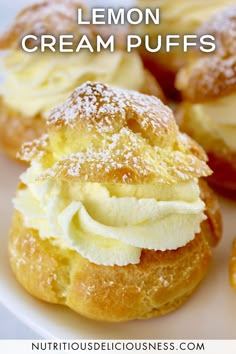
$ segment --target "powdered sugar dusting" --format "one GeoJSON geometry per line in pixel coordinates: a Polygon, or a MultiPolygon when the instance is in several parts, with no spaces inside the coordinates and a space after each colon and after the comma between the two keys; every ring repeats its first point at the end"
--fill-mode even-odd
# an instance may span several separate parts
{"type": "Polygon", "coordinates": [[[48,122],[48,125],[65,126],[72,128],[72,129],[77,125],[85,123],[88,131],[92,131],[94,128],[101,133],[105,131],[113,130],[113,122],[116,116],[119,115],[119,119],[124,120],[125,116],[125,105],[118,97],[114,95],[113,91],[108,89],[104,85],[97,83],[96,85],[84,83],[85,84],[76,89],[66,102],[53,110],[48,122]]]}
{"type": "Polygon", "coordinates": [[[66,102],[53,110],[47,124],[49,135],[32,143],[32,153],[30,153],[30,145],[25,147],[23,153],[27,159],[43,158],[46,162],[44,171],[38,179],[57,178],[70,181],[137,184],[148,183],[176,183],[194,178],[208,175],[210,171],[205,162],[205,158],[195,143],[180,139],[180,135],[171,110],[155,97],[143,95],[137,92],[123,90],[111,88],[104,84],[91,82],[87,82],[76,89],[66,102]]]}
{"type": "Polygon", "coordinates": [[[15,47],[20,47],[21,38],[30,33],[39,37],[45,34],[49,34],[56,37],[62,34],[78,34],[77,15],[77,9],[83,7],[80,1],[76,0],[46,0],[44,1],[39,1],[32,5],[25,8],[19,13],[9,31],[4,34],[0,40],[0,46],[7,48],[10,46],[15,47]]]}
{"type": "Polygon", "coordinates": [[[236,91],[236,56],[234,56],[223,58],[217,55],[198,59],[196,63],[190,67],[181,71],[178,77],[178,88],[182,90],[187,99],[192,102],[204,102],[219,97],[228,95],[236,91]]]}
{"type": "Polygon", "coordinates": [[[22,147],[20,152],[17,154],[17,158],[21,159],[25,161],[31,161],[34,159],[40,159],[45,155],[47,146],[48,146],[49,138],[48,134],[44,134],[41,138],[37,139],[36,139],[32,142],[30,142],[24,143],[22,147]]]}
{"type": "Polygon", "coordinates": [[[121,49],[125,48],[126,37],[128,33],[128,27],[120,25],[118,29],[116,26],[96,25],[91,24],[89,25],[78,25],[77,20],[77,13],[79,8],[82,8],[84,17],[88,18],[90,15],[89,6],[88,2],[77,0],[46,0],[42,1],[39,1],[27,7],[20,12],[13,23],[10,29],[0,37],[0,48],[6,49],[9,48],[21,48],[21,39],[26,35],[31,34],[38,37],[37,41],[29,39],[27,41],[27,47],[39,45],[41,41],[41,36],[46,34],[51,35],[57,38],[63,34],[73,35],[74,48],[75,46],[76,48],[80,40],[83,35],[86,35],[91,43],[96,43],[96,37],[98,33],[106,41],[112,32],[115,34],[117,41],[116,47],[121,49]]]}
{"type": "Polygon", "coordinates": [[[202,102],[229,95],[236,91],[236,5],[232,6],[229,6],[219,11],[199,28],[197,32],[199,36],[206,34],[211,34],[215,37],[217,49],[212,55],[206,55],[197,59],[195,63],[184,69],[179,73],[177,80],[177,86],[188,100],[195,103],[202,102]]]}
{"type": "Polygon", "coordinates": [[[147,183],[176,183],[179,181],[186,181],[192,178],[208,175],[210,171],[206,164],[193,155],[184,153],[179,151],[165,152],[165,153],[155,146],[154,152],[151,147],[143,144],[142,138],[134,135],[125,128],[123,128],[122,132],[114,136],[111,143],[103,149],[94,150],[93,148],[86,149],[86,152],[80,152],[65,155],[51,168],[46,170],[38,179],[57,178],[69,181],[115,183],[134,184],[147,183]]]}
{"type": "Polygon", "coordinates": [[[198,33],[200,36],[204,34],[212,34],[216,38],[217,48],[217,54],[223,56],[236,55],[236,5],[233,6],[229,6],[219,11],[199,28],[198,33]]]}
{"type": "Polygon", "coordinates": [[[52,169],[46,170],[42,177],[43,179],[47,176],[53,177],[57,176],[62,178],[66,175],[70,178],[78,178],[78,175],[86,181],[94,181],[101,180],[105,182],[108,177],[114,183],[118,183],[122,180],[125,184],[131,182],[138,178],[143,178],[154,171],[153,167],[148,158],[144,146],[142,150],[142,138],[132,133],[126,128],[122,128],[119,134],[114,134],[111,136],[110,143],[103,148],[96,150],[91,147],[86,150],[86,152],[79,152],[72,154],[68,154],[64,156],[54,165],[52,169]]]}

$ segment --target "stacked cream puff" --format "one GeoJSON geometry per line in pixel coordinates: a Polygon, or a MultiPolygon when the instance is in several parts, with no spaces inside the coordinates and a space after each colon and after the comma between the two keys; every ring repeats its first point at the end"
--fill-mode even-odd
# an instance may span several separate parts
{"type": "Polygon", "coordinates": [[[190,64],[179,72],[177,79],[177,88],[181,90],[184,100],[180,113],[180,125],[183,130],[189,134],[201,144],[207,152],[209,159],[209,164],[214,172],[210,179],[213,184],[219,188],[231,194],[231,196],[235,195],[236,189],[236,116],[235,114],[236,106],[236,7],[235,6],[220,12],[200,28],[199,32],[206,32],[211,33],[216,37],[217,51],[212,55],[198,57],[190,64]]]}
{"type": "MultiPolygon", "coordinates": [[[[217,48],[215,54],[208,56],[192,56],[192,62],[179,72],[176,85],[182,92],[184,101],[178,115],[178,118],[181,128],[199,142],[205,149],[209,158],[209,164],[214,172],[209,179],[212,184],[219,190],[228,196],[235,198],[236,194],[236,80],[236,6],[231,6],[219,12],[213,17],[199,28],[198,33],[211,33],[216,39],[217,48]]],[[[236,290],[236,241],[234,241],[231,254],[229,268],[229,277],[231,286],[236,290]]]]}
{"type": "Polygon", "coordinates": [[[8,31],[0,37],[0,49],[7,50],[7,54],[3,59],[4,81],[1,87],[0,106],[0,143],[11,157],[15,156],[22,143],[41,136],[46,130],[46,119],[54,106],[64,101],[75,88],[87,80],[94,81],[98,80],[113,86],[140,91],[149,94],[156,95],[163,98],[162,91],[154,78],[143,66],[141,59],[136,53],[128,54],[123,50],[123,35],[117,34],[117,47],[121,49],[113,53],[106,51],[97,54],[85,51],[78,53],[43,52],[27,53],[21,49],[21,40],[27,33],[39,37],[43,34],[50,34],[56,37],[62,34],[74,34],[75,40],[85,34],[93,41],[98,32],[105,38],[109,33],[109,28],[96,28],[92,26],[78,26],[76,19],[77,9],[82,7],[86,12],[86,7],[78,0],[55,0],[51,1],[47,0],[38,4],[32,5],[21,11],[8,31]]]}
{"type": "MultiPolygon", "coordinates": [[[[140,34],[149,34],[155,44],[157,35],[179,34],[181,36],[187,34],[196,34],[198,28],[215,14],[219,10],[221,10],[230,5],[235,4],[235,0],[181,0],[177,3],[172,0],[137,0],[138,5],[142,8],[160,8],[160,25],[143,25],[139,27],[140,34]]],[[[175,76],[179,69],[185,65],[189,58],[188,53],[184,53],[182,46],[178,47],[172,48],[170,52],[162,51],[153,54],[143,50],[141,54],[144,60],[145,65],[157,76],[161,83],[167,94],[176,97],[177,93],[174,88],[174,84],[175,76]]],[[[209,32],[203,32],[203,34],[207,34],[209,32]]]]}
{"type": "Polygon", "coordinates": [[[211,247],[217,244],[221,236],[221,220],[218,205],[214,195],[201,178],[212,173],[207,165],[205,152],[186,135],[179,132],[171,110],[155,97],[121,89],[116,89],[100,83],[87,82],[76,89],[64,103],[52,110],[47,123],[47,134],[23,146],[20,157],[32,165],[22,174],[14,203],[15,209],[11,227],[9,247],[11,266],[18,280],[30,294],[48,302],[66,305],[83,316],[97,320],[117,322],[162,315],[179,307],[191,294],[205,275],[212,255],[211,247]]]}

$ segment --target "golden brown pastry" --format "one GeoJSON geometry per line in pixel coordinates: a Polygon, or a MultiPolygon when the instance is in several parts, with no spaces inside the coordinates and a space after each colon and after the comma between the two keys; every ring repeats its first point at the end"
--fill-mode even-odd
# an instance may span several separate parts
{"type": "Polygon", "coordinates": [[[206,33],[213,35],[216,41],[216,53],[222,57],[234,56],[236,52],[236,5],[234,1],[233,3],[234,5],[224,7],[221,11],[217,11],[214,16],[210,17],[208,21],[203,22],[203,24],[198,28],[197,32],[200,36],[206,33]]]}
{"type": "Polygon", "coordinates": [[[5,79],[1,88],[0,111],[0,143],[10,156],[14,158],[22,143],[41,136],[42,132],[46,131],[46,119],[51,109],[67,98],[74,89],[87,80],[104,82],[116,87],[131,89],[154,95],[164,99],[161,89],[154,78],[143,66],[141,59],[137,53],[127,54],[123,49],[124,34],[116,30],[116,51],[112,53],[105,51],[97,53],[84,50],[78,53],[64,53],[47,51],[43,53],[39,51],[32,53],[25,53],[21,47],[21,39],[28,34],[35,35],[37,40],[27,40],[27,47],[30,48],[36,45],[40,46],[41,34],[50,34],[57,38],[61,34],[74,34],[74,43],[78,43],[79,38],[85,33],[93,43],[98,33],[105,39],[110,33],[110,28],[88,25],[79,27],[76,20],[77,9],[81,7],[87,9],[80,1],[74,0],[60,1],[46,1],[28,7],[20,12],[11,27],[0,39],[0,49],[9,51],[3,59],[4,75],[5,79]]]}
{"type": "Polygon", "coordinates": [[[229,276],[230,284],[232,287],[232,288],[236,290],[236,240],[234,240],[232,247],[231,258],[230,256],[229,271],[229,276]]]}
{"type": "Polygon", "coordinates": [[[20,156],[32,164],[22,176],[14,203],[15,209],[10,232],[9,250],[11,266],[19,282],[34,296],[48,302],[66,305],[80,314],[96,320],[117,322],[162,315],[179,307],[192,293],[206,273],[212,256],[211,246],[216,246],[221,236],[221,217],[215,196],[201,177],[208,176],[211,172],[206,163],[206,156],[203,150],[187,136],[179,132],[172,113],[159,99],[132,91],[111,88],[104,84],[88,82],[76,89],[67,101],[53,110],[48,121],[48,133],[40,139],[24,145],[20,156]]]}
{"type": "MultiPolygon", "coordinates": [[[[162,35],[163,37],[170,34],[178,34],[181,36],[188,34],[195,34],[200,26],[213,16],[218,10],[222,10],[229,5],[235,4],[235,0],[181,0],[177,3],[172,0],[138,0],[138,3],[141,8],[160,8],[160,25],[144,25],[138,28],[141,34],[147,34],[147,32],[156,44],[156,35],[162,35]]],[[[176,74],[189,60],[189,53],[184,53],[182,46],[177,47],[173,47],[169,53],[164,50],[157,53],[150,53],[146,50],[142,50],[141,54],[147,68],[155,75],[167,94],[175,98],[179,97],[178,92],[176,92],[174,83],[176,74]]],[[[207,30],[202,32],[202,34],[210,34],[207,30]]]]}
{"type": "Polygon", "coordinates": [[[236,118],[235,114],[236,104],[236,56],[235,52],[236,40],[236,6],[229,8],[218,14],[201,27],[198,32],[206,31],[215,35],[217,42],[217,51],[212,55],[204,56],[195,58],[191,64],[182,69],[178,75],[176,84],[177,88],[181,91],[184,99],[184,103],[181,108],[178,117],[181,129],[186,132],[202,145],[208,154],[210,166],[214,172],[210,178],[212,183],[230,196],[235,197],[236,187],[236,118]]]}

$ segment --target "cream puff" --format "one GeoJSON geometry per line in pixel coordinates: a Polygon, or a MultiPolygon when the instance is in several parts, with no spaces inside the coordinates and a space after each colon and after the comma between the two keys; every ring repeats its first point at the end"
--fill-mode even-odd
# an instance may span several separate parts
{"type": "Polygon", "coordinates": [[[46,130],[46,119],[51,109],[67,98],[74,89],[87,80],[104,82],[112,86],[140,91],[147,94],[156,95],[163,99],[162,91],[154,78],[144,67],[138,53],[127,54],[123,49],[124,34],[116,32],[117,50],[113,53],[106,51],[95,53],[84,50],[77,53],[64,53],[47,51],[43,53],[39,52],[27,53],[21,47],[21,40],[27,34],[34,35],[37,40],[29,39],[26,46],[40,45],[41,34],[49,34],[57,37],[61,34],[74,34],[74,42],[84,34],[93,41],[98,33],[105,38],[109,33],[110,28],[102,27],[97,28],[91,25],[78,26],[76,19],[77,8],[87,8],[78,0],[54,1],[45,1],[28,7],[20,12],[10,29],[0,37],[0,49],[7,50],[7,54],[3,59],[4,81],[1,87],[0,108],[0,143],[10,156],[14,158],[22,143],[41,136],[46,130]]]}
{"type": "MultiPolygon", "coordinates": [[[[177,3],[172,0],[138,0],[138,3],[141,8],[160,8],[160,24],[158,25],[151,24],[139,26],[139,33],[144,34],[149,34],[155,44],[158,35],[165,36],[171,34],[176,34],[182,36],[188,34],[196,34],[199,27],[219,10],[225,8],[226,6],[235,4],[235,0],[181,0],[177,3]]],[[[185,53],[181,45],[178,47],[173,47],[170,52],[166,52],[166,50],[161,50],[157,53],[150,53],[146,50],[142,49],[141,54],[147,68],[155,75],[165,91],[166,94],[177,99],[179,97],[178,93],[175,89],[174,83],[176,74],[189,60],[189,53],[185,53]]],[[[202,34],[208,34],[207,31],[202,34]]]]}
{"type": "Polygon", "coordinates": [[[87,82],[75,90],[67,100],[51,112],[47,124],[48,133],[38,140],[24,144],[19,157],[32,164],[21,177],[14,204],[15,209],[10,232],[9,247],[10,263],[17,279],[30,294],[49,303],[63,304],[82,315],[95,320],[117,322],[163,315],[178,308],[192,293],[206,274],[212,255],[212,246],[216,246],[221,236],[221,217],[217,201],[213,193],[202,179],[212,173],[207,165],[205,152],[186,135],[179,132],[171,110],[155,97],[141,94],[137,92],[112,88],[100,83],[87,82]]]}
{"type": "Polygon", "coordinates": [[[180,71],[177,77],[176,86],[182,93],[184,102],[179,112],[178,117],[181,129],[187,133],[200,143],[207,152],[209,159],[209,164],[214,172],[210,178],[211,183],[218,188],[232,197],[236,197],[236,117],[235,113],[236,107],[236,53],[234,49],[236,45],[236,7],[230,7],[230,8],[218,14],[203,26],[200,32],[206,30],[216,36],[217,50],[213,55],[204,56],[195,58],[192,63],[180,71]]]}

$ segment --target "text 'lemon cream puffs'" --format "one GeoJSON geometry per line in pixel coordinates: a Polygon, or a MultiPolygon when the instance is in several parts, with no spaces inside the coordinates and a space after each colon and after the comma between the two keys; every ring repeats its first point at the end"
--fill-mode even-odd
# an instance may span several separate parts
{"type": "Polygon", "coordinates": [[[205,183],[199,179],[210,174],[204,151],[187,136],[179,133],[171,110],[154,97],[140,94],[136,92],[111,88],[104,84],[87,82],[75,90],[67,100],[51,112],[47,125],[49,132],[40,139],[24,145],[20,157],[32,164],[22,176],[14,203],[15,210],[10,233],[9,249],[12,268],[19,282],[33,295],[48,302],[65,304],[80,314],[93,319],[105,321],[121,321],[158,316],[173,310],[186,300],[206,273],[211,257],[211,247],[217,244],[221,235],[221,219],[216,199],[205,183]]]}
{"type": "Polygon", "coordinates": [[[96,27],[89,25],[79,27],[75,20],[78,8],[87,8],[77,0],[53,1],[45,1],[38,4],[32,5],[21,11],[8,31],[0,37],[0,49],[8,51],[2,60],[3,73],[4,81],[0,89],[0,143],[11,157],[15,157],[22,143],[33,140],[46,132],[46,118],[53,107],[64,101],[75,88],[88,80],[104,82],[112,86],[135,90],[163,98],[162,91],[154,78],[143,66],[141,59],[137,53],[126,53],[123,49],[124,32],[117,28],[116,34],[117,50],[113,53],[106,51],[99,53],[90,53],[86,51],[78,53],[52,53],[48,52],[42,53],[25,53],[21,47],[21,39],[27,33],[31,33],[37,36],[48,33],[58,37],[61,33],[74,35],[75,39],[82,37],[85,33],[93,41],[98,32],[105,39],[112,28],[96,27]]]}
{"type": "Polygon", "coordinates": [[[217,50],[214,55],[197,57],[192,59],[192,63],[182,69],[178,75],[176,84],[177,88],[181,90],[184,98],[184,103],[180,112],[180,122],[181,128],[194,138],[204,147],[208,154],[209,158],[209,164],[215,173],[210,178],[213,184],[228,192],[232,197],[236,190],[236,117],[235,113],[236,107],[236,57],[235,53],[236,43],[236,6],[232,6],[217,14],[200,28],[199,32],[207,31],[215,36],[217,40],[217,50]]]}

